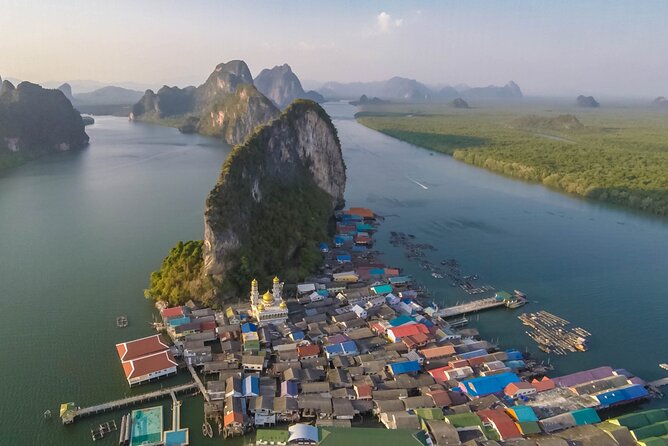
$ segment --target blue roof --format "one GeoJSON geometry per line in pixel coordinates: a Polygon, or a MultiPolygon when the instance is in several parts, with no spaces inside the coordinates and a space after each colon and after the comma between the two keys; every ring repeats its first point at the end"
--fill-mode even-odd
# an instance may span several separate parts
{"type": "Polygon", "coordinates": [[[359,215],[353,214],[340,214],[339,216],[342,221],[348,220],[351,221],[362,221],[363,219],[363,217],[359,215]]]}
{"type": "Polygon", "coordinates": [[[368,249],[366,246],[360,245],[356,245],[352,247],[352,251],[355,252],[364,252],[368,249]]]}
{"type": "Polygon", "coordinates": [[[392,286],[388,284],[383,284],[385,285],[380,285],[372,287],[371,286],[372,291],[376,294],[387,294],[392,292],[393,291],[392,286]]]}
{"type": "Polygon", "coordinates": [[[458,356],[463,359],[469,359],[473,358],[487,355],[488,353],[486,349],[479,349],[463,353],[459,355],[458,356]]]}
{"type": "Polygon", "coordinates": [[[322,252],[328,252],[329,250],[329,248],[327,244],[323,242],[319,244],[319,248],[321,251],[322,252]]]}
{"type": "Polygon", "coordinates": [[[356,230],[359,232],[370,231],[374,229],[372,225],[367,223],[360,223],[356,224],[356,230]]]}
{"type": "Polygon", "coordinates": [[[480,396],[484,396],[496,393],[500,393],[508,384],[521,381],[516,374],[509,372],[499,374],[468,379],[461,382],[468,394],[474,397],[480,396]]]}
{"type": "Polygon", "coordinates": [[[174,327],[190,323],[190,318],[186,316],[183,316],[183,317],[172,319],[171,318],[168,322],[171,327],[174,327]]]}
{"type": "Polygon", "coordinates": [[[250,323],[244,323],[241,327],[242,332],[245,333],[251,332],[255,332],[257,331],[257,327],[255,324],[248,322],[250,323]]]}
{"type": "Polygon", "coordinates": [[[341,263],[348,262],[352,261],[351,260],[351,256],[348,254],[344,254],[346,255],[337,255],[336,260],[341,263]]]}
{"type": "Polygon", "coordinates": [[[390,325],[393,327],[397,327],[408,323],[415,322],[415,319],[407,315],[401,315],[389,321],[390,325]]]}
{"type": "Polygon", "coordinates": [[[322,290],[316,290],[316,293],[322,296],[327,297],[329,294],[328,290],[324,289],[320,289],[322,290]]]}
{"type": "Polygon", "coordinates": [[[259,395],[260,380],[258,376],[250,375],[245,378],[242,382],[242,394],[246,396],[247,395],[259,395]]]}
{"type": "Polygon", "coordinates": [[[334,239],[335,246],[336,245],[340,245],[344,243],[345,242],[344,238],[340,236],[336,236],[334,239]]]}
{"type": "Polygon", "coordinates": [[[395,375],[407,373],[411,373],[418,372],[421,368],[418,361],[408,361],[404,362],[390,364],[389,366],[393,374],[395,375]]]}
{"type": "Polygon", "coordinates": [[[381,276],[385,274],[385,272],[383,268],[373,268],[369,270],[369,274],[372,275],[374,275],[381,276]]]}
{"type": "Polygon", "coordinates": [[[508,367],[512,369],[521,369],[526,367],[526,363],[522,360],[512,360],[510,361],[506,361],[505,364],[508,367]]]}
{"type": "Polygon", "coordinates": [[[589,424],[599,423],[601,420],[596,411],[592,408],[585,408],[577,410],[570,412],[576,423],[576,425],[580,425],[589,424]]]}
{"type": "Polygon", "coordinates": [[[525,422],[532,421],[537,422],[538,418],[533,409],[529,406],[519,405],[509,408],[513,411],[519,422],[525,422]]]}
{"type": "Polygon", "coordinates": [[[165,446],[182,446],[188,444],[188,429],[181,429],[177,431],[171,431],[165,432],[165,446]]]}
{"type": "Polygon", "coordinates": [[[283,381],[281,385],[281,393],[283,396],[288,395],[294,396],[298,395],[298,385],[297,381],[293,381],[289,380],[291,381],[283,381]]]}
{"type": "Polygon", "coordinates": [[[294,341],[303,340],[305,337],[304,332],[300,330],[296,330],[291,333],[290,336],[294,341]]]}
{"type": "Polygon", "coordinates": [[[358,353],[357,346],[354,341],[346,341],[341,343],[325,346],[325,351],[331,355],[354,355],[358,353]]]}
{"type": "Polygon", "coordinates": [[[642,385],[633,385],[628,387],[611,390],[595,396],[602,407],[609,407],[609,406],[634,400],[648,396],[648,392],[642,385]]]}
{"type": "Polygon", "coordinates": [[[508,360],[521,360],[524,358],[523,357],[522,353],[516,350],[510,349],[511,350],[506,350],[506,352],[508,356],[508,360]]]}

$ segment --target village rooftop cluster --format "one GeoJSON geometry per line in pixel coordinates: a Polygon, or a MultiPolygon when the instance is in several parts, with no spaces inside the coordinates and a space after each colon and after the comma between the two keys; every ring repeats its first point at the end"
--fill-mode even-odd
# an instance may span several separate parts
{"type": "Polygon", "coordinates": [[[220,311],[189,305],[161,309],[162,323],[157,327],[171,338],[171,344],[161,334],[116,345],[127,382],[132,386],[173,374],[187,364],[198,381],[202,375],[206,423],[213,422],[226,438],[255,432],[255,444],[356,444],[378,428],[358,427],[360,421],[376,420],[393,433],[394,444],[471,445],[528,439],[540,445],[566,446],[571,439],[589,439],[603,446],[667,446],[668,424],[665,411],[635,417],[631,424],[623,417],[601,423],[608,409],[650,399],[654,389],[628,371],[604,366],[563,376],[546,377],[548,369],[514,349],[503,349],[481,338],[476,329],[455,327],[439,316],[436,306],[426,304],[419,288],[397,268],[384,266],[373,249],[373,235],[380,223],[372,211],[359,207],[339,213],[333,245],[322,244],[323,266],[315,278],[294,286],[289,298],[279,277],[265,293],[254,279],[246,302],[220,311]]]}

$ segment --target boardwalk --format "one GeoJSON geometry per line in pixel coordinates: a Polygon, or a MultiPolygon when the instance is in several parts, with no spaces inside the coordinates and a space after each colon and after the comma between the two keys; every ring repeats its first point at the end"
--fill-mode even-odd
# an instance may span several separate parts
{"type": "Polygon", "coordinates": [[[649,383],[650,386],[657,387],[668,386],[668,377],[666,377],[661,379],[660,379],[649,383]]]}
{"type": "Polygon", "coordinates": [[[485,310],[497,307],[505,306],[505,301],[496,299],[494,296],[490,298],[485,298],[458,305],[441,309],[437,311],[437,315],[443,318],[448,318],[485,310]]]}
{"type": "Polygon", "coordinates": [[[199,376],[196,372],[194,368],[191,364],[187,364],[188,369],[190,372],[195,382],[204,398],[206,402],[210,402],[210,398],[208,394],[208,392],[206,388],[202,382],[199,376]]]}
{"type": "Polygon", "coordinates": [[[197,390],[198,386],[194,381],[190,383],[184,384],[156,391],[130,397],[101,404],[68,411],[62,415],[61,419],[63,424],[72,424],[76,419],[97,414],[108,411],[116,410],[134,405],[169,396],[170,394],[174,394],[197,390]]]}

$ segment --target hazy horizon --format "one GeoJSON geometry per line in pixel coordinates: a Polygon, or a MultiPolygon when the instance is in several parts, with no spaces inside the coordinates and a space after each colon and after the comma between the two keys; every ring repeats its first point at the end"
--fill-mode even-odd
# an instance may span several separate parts
{"type": "Polygon", "coordinates": [[[131,84],[156,88],[162,85],[200,85],[218,63],[235,59],[246,60],[254,77],[263,69],[287,62],[305,83],[377,81],[397,76],[415,79],[428,85],[502,85],[513,79],[528,96],[570,96],[580,94],[621,97],[645,97],[668,96],[668,46],[668,2],[592,1],[586,3],[496,2],[477,0],[465,2],[311,2],[233,2],[200,0],[186,3],[151,0],[132,2],[127,0],[105,3],[76,0],[64,0],[55,4],[38,4],[6,0],[2,9],[7,19],[0,31],[0,76],[45,83],[91,79],[106,84],[131,84]]]}

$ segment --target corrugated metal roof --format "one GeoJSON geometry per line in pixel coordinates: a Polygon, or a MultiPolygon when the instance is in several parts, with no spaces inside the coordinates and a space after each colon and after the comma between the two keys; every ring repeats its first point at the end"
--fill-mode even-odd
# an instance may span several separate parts
{"type": "Polygon", "coordinates": [[[391,372],[395,375],[409,373],[413,373],[419,371],[421,368],[418,361],[404,361],[406,362],[395,363],[389,365],[391,372]]]}

